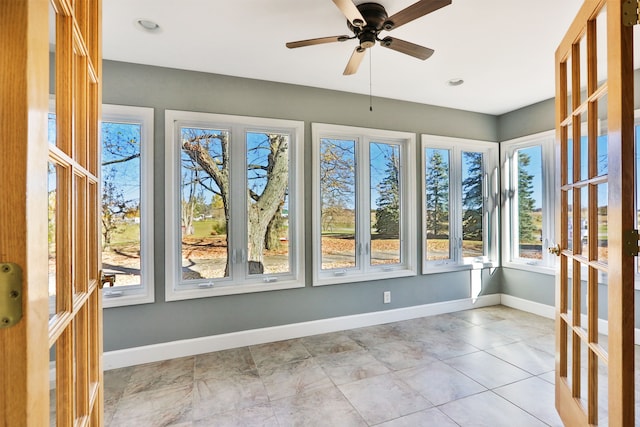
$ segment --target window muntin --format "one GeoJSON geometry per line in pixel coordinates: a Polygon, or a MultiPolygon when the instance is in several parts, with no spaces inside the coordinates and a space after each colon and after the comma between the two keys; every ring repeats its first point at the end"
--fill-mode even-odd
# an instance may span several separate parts
{"type": "Polygon", "coordinates": [[[167,299],[172,300],[296,287],[303,285],[304,237],[301,220],[304,200],[302,171],[295,167],[302,164],[303,123],[299,122],[166,110],[167,150],[166,154],[167,220],[166,230],[167,242],[167,299]]]}
{"type": "Polygon", "coordinates": [[[423,171],[422,175],[423,195],[423,273],[459,268],[459,266],[496,261],[497,231],[497,144],[451,138],[422,135],[423,171]]]}
{"type": "Polygon", "coordinates": [[[415,145],[415,136],[409,133],[385,131],[314,123],[312,127],[315,153],[314,162],[314,285],[319,285],[415,275],[415,256],[411,246],[415,241],[415,221],[410,214],[413,205],[412,184],[415,168],[409,160],[409,154],[415,145]]]}
{"type": "MultiPolygon", "coordinates": [[[[536,271],[546,271],[552,274],[556,256],[549,254],[547,249],[555,241],[553,224],[555,216],[554,206],[556,193],[554,187],[555,180],[554,145],[554,132],[550,131],[501,143],[503,148],[504,190],[505,197],[504,208],[504,264],[511,267],[522,268],[536,267],[536,271]]],[[[573,203],[568,204],[570,210],[573,203]]],[[[569,217],[573,216],[569,211],[569,217]]]]}
{"type": "Polygon", "coordinates": [[[108,105],[103,105],[103,118],[101,131],[102,153],[101,159],[102,197],[101,233],[102,237],[102,264],[104,272],[115,274],[116,279],[113,287],[104,287],[104,307],[118,306],[154,302],[153,275],[153,119],[153,109],[148,108],[108,105]]]}

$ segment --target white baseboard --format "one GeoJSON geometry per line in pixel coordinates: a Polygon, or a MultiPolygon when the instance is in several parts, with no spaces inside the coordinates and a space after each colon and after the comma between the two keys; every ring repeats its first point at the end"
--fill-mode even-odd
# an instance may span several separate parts
{"type": "MultiPolygon", "coordinates": [[[[552,319],[555,317],[555,307],[504,294],[494,294],[478,297],[368,313],[326,319],[244,331],[170,342],[105,352],[103,356],[103,369],[107,370],[222,350],[314,335],[423,317],[501,304],[506,306],[552,319]]],[[[55,362],[50,363],[50,383],[55,384],[55,362]]],[[[608,332],[608,324],[606,320],[599,320],[599,330],[608,332]]],[[[635,343],[640,345],[640,329],[635,328],[635,343]]]]}
{"type": "Polygon", "coordinates": [[[244,331],[170,342],[105,352],[103,356],[103,368],[107,370],[210,352],[295,338],[393,322],[428,316],[435,315],[500,304],[501,294],[493,294],[476,298],[464,299],[353,315],[244,331]]]}
{"type": "Polygon", "coordinates": [[[541,316],[546,318],[553,319],[555,318],[555,307],[535,302],[520,298],[505,294],[501,294],[501,304],[509,307],[541,316]]]}
{"type": "MultiPolygon", "coordinates": [[[[555,319],[555,307],[531,301],[505,294],[501,294],[501,304],[509,307],[528,312],[548,318],[555,319]]],[[[608,321],[603,319],[598,319],[598,329],[603,335],[608,335],[608,321]]],[[[634,341],[636,345],[640,345],[640,329],[635,327],[634,336],[635,336],[634,341]]],[[[587,315],[582,315],[583,324],[586,324],[587,320],[587,315]]]]}

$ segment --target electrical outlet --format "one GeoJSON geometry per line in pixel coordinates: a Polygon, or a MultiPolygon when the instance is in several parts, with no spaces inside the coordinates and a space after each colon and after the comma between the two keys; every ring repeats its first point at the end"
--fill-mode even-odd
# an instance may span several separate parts
{"type": "Polygon", "coordinates": [[[391,302],[391,295],[390,291],[384,291],[383,294],[383,303],[387,304],[391,302]]]}

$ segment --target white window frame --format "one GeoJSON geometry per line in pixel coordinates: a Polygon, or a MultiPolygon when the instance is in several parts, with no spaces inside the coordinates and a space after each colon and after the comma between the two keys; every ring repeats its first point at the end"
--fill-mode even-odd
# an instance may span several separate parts
{"type": "MultiPolygon", "coordinates": [[[[122,287],[103,287],[103,307],[107,308],[151,303],[155,302],[154,281],[154,226],[153,195],[154,187],[153,172],[154,134],[153,130],[154,122],[154,108],[102,104],[102,122],[140,124],[140,207],[141,211],[140,226],[140,232],[141,284],[122,287]]],[[[102,140],[99,148],[102,148],[102,140]]]]}
{"type": "Polygon", "coordinates": [[[462,270],[494,267],[498,265],[499,225],[498,217],[499,183],[498,155],[499,143],[422,134],[421,156],[422,220],[422,273],[426,274],[462,270]],[[449,242],[453,256],[446,260],[427,260],[426,209],[426,168],[427,164],[426,149],[440,149],[449,151],[450,194],[450,222],[454,223],[449,230],[449,242]],[[485,255],[480,257],[463,257],[460,246],[462,237],[462,152],[483,152],[483,195],[484,201],[483,224],[483,243],[485,255]]]}
{"type": "Polygon", "coordinates": [[[503,202],[503,243],[502,248],[503,266],[507,267],[552,275],[555,274],[556,256],[548,252],[547,248],[555,246],[555,191],[556,186],[555,149],[555,131],[551,130],[506,141],[500,142],[501,154],[501,163],[503,174],[502,186],[503,202]],[[536,146],[540,146],[542,155],[541,161],[542,171],[542,212],[543,216],[542,249],[542,260],[535,260],[523,258],[517,256],[519,238],[518,234],[517,185],[518,181],[515,154],[519,150],[536,146]]]}
{"type": "MultiPolygon", "coordinates": [[[[417,275],[416,238],[418,233],[415,216],[415,180],[416,174],[414,156],[417,136],[413,133],[318,123],[312,123],[313,155],[313,216],[313,285],[318,286],[412,276],[417,275]],[[357,251],[358,268],[322,270],[322,262],[321,243],[322,239],[320,179],[320,156],[321,140],[326,138],[356,140],[356,202],[358,206],[369,206],[369,170],[370,166],[369,155],[370,143],[387,143],[400,146],[401,220],[400,243],[401,263],[392,265],[369,265],[367,249],[357,251]]],[[[365,231],[369,222],[369,209],[358,209],[358,213],[356,237],[358,246],[366,248],[370,248],[370,233],[365,231]]]]}
{"type": "MultiPolygon", "coordinates": [[[[297,121],[171,110],[165,110],[165,252],[165,300],[170,301],[304,287],[304,151],[304,122],[297,121]],[[232,162],[230,169],[233,182],[230,196],[232,217],[246,217],[246,168],[236,167],[240,161],[232,159],[246,157],[245,133],[265,130],[288,133],[291,137],[289,148],[289,226],[291,241],[289,256],[292,271],[284,275],[247,274],[246,266],[238,268],[245,273],[225,278],[183,282],[182,275],[180,230],[181,226],[180,199],[181,157],[180,128],[184,126],[210,128],[229,130],[231,135],[241,138],[240,142],[232,142],[230,146],[232,162]]],[[[246,256],[246,248],[239,243],[246,238],[246,221],[232,222],[229,232],[230,265],[242,263],[246,256]]]]}

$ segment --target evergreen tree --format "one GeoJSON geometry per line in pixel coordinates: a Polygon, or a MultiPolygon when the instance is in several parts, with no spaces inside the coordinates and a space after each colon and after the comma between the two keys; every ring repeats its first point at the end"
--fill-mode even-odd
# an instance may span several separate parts
{"type": "Polygon", "coordinates": [[[434,150],[428,160],[427,171],[425,179],[426,199],[426,225],[428,237],[436,238],[441,234],[447,230],[447,226],[449,214],[449,188],[448,161],[444,159],[440,150],[434,150]]]}
{"type": "Polygon", "coordinates": [[[535,239],[535,233],[536,229],[533,223],[533,218],[532,213],[535,206],[535,201],[533,197],[533,178],[535,177],[527,172],[526,167],[529,166],[531,160],[529,155],[519,151],[518,158],[518,206],[519,228],[519,238],[520,242],[529,242],[535,239]]]}
{"type": "Polygon", "coordinates": [[[399,159],[394,150],[388,158],[385,172],[386,174],[384,179],[380,184],[379,198],[377,199],[376,220],[375,228],[379,234],[387,236],[399,236],[400,214],[399,185],[399,159]]]}
{"type": "Polygon", "coordinates": [[[467,177],[462,181],[463,199],[463,240],[482,240],[483,197],[482,168],[483,157],[481,152],[463,152],[463,159],[467,168],[467,177]]]}

